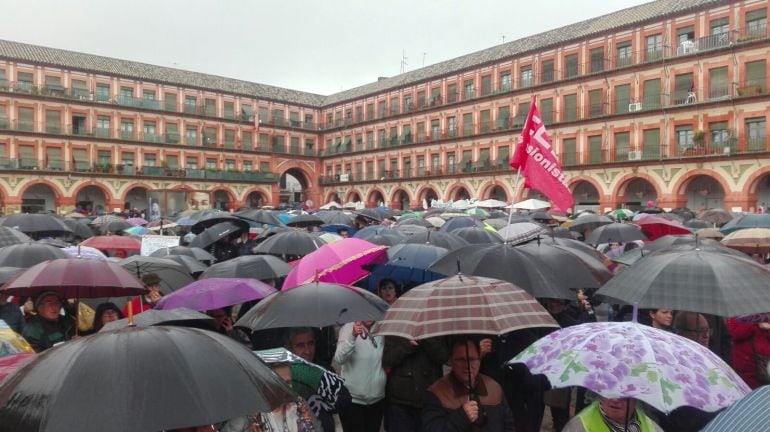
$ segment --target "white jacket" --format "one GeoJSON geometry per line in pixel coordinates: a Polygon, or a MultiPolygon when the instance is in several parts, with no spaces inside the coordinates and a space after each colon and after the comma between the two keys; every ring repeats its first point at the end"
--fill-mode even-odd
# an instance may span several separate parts
{"type": "MultiPolygon", "coordinates": [[[[366,340],[359,336],[355,338],[352,334],[354,323],[347,323],[340,328],[336,350],[333,361],[345,381],[345,385],[351,394],[353,403],[364,405],[372,405],[385,397],[386,376],[382,366],[382,357],[384,345],[383,336],[374,336],[368,334],[366,340]]],[[[377,327],[375,323],[371,330],[377,327]]]]}

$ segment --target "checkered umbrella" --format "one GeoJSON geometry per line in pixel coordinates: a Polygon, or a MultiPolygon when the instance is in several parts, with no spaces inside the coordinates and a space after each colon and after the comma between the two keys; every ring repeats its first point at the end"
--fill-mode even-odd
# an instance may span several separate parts
{"type": "Polygon", "coordinates": [[[507,244],[520,244],[534,239],[540,236],[544,236],[548,233],[547,229],[543,226],[539,224],[531,222],[519,222],[507,226],[497,231],[497,232],[507,244]]]}
{"type": "Polygon", "coordinates": [[[0,226],[0,247],[8,246],[16,244],[24,243],[32,241],[32,239],[21,231],[8,227],[0,226]]]}
{"type": "Polygon", "coordinates": [[[462,275],[457,275],[452,277],[424,284],[411,289],[392,304],[379,324],[378,334],[396,336],[417,340],[439,336],[463,334],[488,334],[499,335],[516,330],[539,327],[558,327],[558,325],[546,310],[528,293],[515,285],[495,279],[462,275]]]}

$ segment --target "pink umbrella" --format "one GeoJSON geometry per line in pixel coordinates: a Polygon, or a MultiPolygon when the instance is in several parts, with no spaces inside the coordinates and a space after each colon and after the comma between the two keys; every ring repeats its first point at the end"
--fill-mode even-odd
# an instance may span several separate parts
{"type": "Polygon", "coordinates": [[[256,279],[242,278],[206,278],[191,283],[165,296],[158,302],[156,309],[170,310],[183,307],[194,310],[203,311],[217,309],[267,297],[269,295],[276,292],[275,288],[256,279]]]}
{"type": "Polygon", "coordinates": [[[678,235],[691,234],[691,231],[679,222],[665,219],[657,216],[649,216],[635,222],[648,237],[651,241],[666,235],[678,235]]]}
{"type": "Polygon", "coordinates": [[[337,242],[324,245],[300,259],[286,278],[283,285],[284,290],[315,281],[329,282],[343,284],[352,284],[368,275],[369,271],[364,269],[364,265],[387,262],[387,246],[379,246],[357,238],[346,238],[337,242]]]}
{"type": "Polygon", "coordinates": [[[148,221],[143,218],[139,217],[135,217],[125,220],[129,223],[134,226],[142,226],[148,224],[148,221]]]}
{"type": "Polygon", "coordinates": [[[9,375],[29,362],[35,357],[36,353],[20,353],[0,358],[0,383],[9,375]]]}

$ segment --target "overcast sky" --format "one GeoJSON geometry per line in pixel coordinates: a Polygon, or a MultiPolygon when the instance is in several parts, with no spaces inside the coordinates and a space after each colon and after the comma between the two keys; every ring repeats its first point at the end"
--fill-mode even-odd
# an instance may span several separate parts
{"type": "Polygon", "coordinates": [[[380,76],[394,76],[401,71],[402,55],[406,56],[405,72],[508,41],[643,3],[643,0],[474,0],[470,1],[412,0],[219,0],[133,0],[126,2],[107,0],[0,0],[0,38],[10,40],[214,74],[327,95],[374,81],[380,76]]]}

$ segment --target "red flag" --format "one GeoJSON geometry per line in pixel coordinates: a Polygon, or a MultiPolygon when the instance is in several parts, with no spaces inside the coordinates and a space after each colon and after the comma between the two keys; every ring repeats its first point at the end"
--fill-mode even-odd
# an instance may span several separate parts
{"type": "Polygon", "coordinates": [[[559,208],[565,211],[572,208],[574,200],[567,186],[566,179],[555,154],[541,117],[533,100],[521,136],[521,140],[517,145],[513,156],[510,162],[510,166],[515,169],[520,169],[525,179],[524,188],[536,189],[544,194],[559,208]]]}

